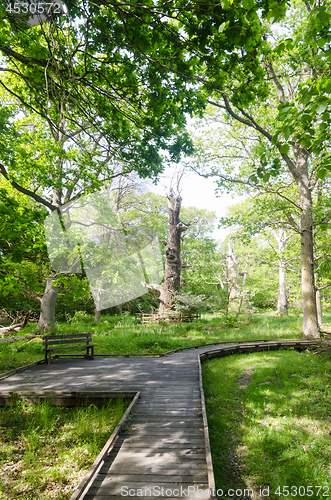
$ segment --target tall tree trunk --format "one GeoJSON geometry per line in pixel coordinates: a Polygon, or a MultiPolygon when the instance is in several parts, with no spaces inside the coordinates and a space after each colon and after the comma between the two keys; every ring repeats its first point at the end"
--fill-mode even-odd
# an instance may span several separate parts
{"type": "Polygon", "coordinates": [[[241,311],[242,305],[244,300],[244,296],[243,294],[245,293],[244,288],[245,287],[248,273],[247,268],[247,263],[246,265],[246,269],[243,274],[244,274],[242,286],[242,292],[240,298],[238,310],[236,315],[236,319],[238,317],[241,311]]]}
{"type": "Polygon", "coordinates": [[[301,210],[301,259],[302,281],[303,315],[303,333],[306,338],[320,338],[317,314],[315,285],[314,278],[313,239],[313,229],[312,200],[311,191],[309,186],[308,165],[308,154],[300,147],[295,148],[297,164],[297,169],[299,173],[297,180],[299,190],[301,210]]]}
{"type": "Polygon", "coordinates": [[[238,298],[239,294],[239,261],[238,256],[234,253],[233,242],[229,239],[228,248],[228,278],[229,300],[230,302],[238,298]]]}
{"type": "Polygon", "coordinates": [[[160,303],[159,308],[159,313],[164,313],[174,309],[174,296],[179,292],[180,288],[181,260],[181,234],[184,228],[179,218],[182,198],[181,197],[178,190],[175,194],[172,188],[167,196],[168,200],[169,222],[169,234],[166,246],[165,276],[163,285],[160,291],[160,295],[159,299],[160,303]]]}
{"type": "Polygon", "coordinates": [[[100,321],[101,314],[101,310],[99,310],[95,309],[94,322],[95,325],[98,325],[100,321]]]}
{"type": "Polygon", "coordinates": [[[285,250],[287,238],[286,237],[286,231],[284,228],[280,228],[278,232],[274,231],[274,234],[276,238],[278,243],[279,253],[279,291],[277,312],[282,315],[286,315],[288,312],[288,308],[286,290],[286,268],[283,256],[285,250]]]}
{"type": "MultiPolygon", "coordinates": [[[[36,333],[51,332],[55,332],[55,313],[56,305],[58,294],[58,287],[54,286],[54,282],[55,276],[53,275],[47,278],[45,291],[41,299],[41,311],[38,323],[35,331],[36,333]]],[[[62,193],[61,189],[53,188],[53,194],[52,203],[54,206],[61,207],[61,201],[62,193]]],[[[62,168],[62,161],[58,159],[57,164],[57,171],[62,168]]]]}
{"type": "Polygon", "coordinates": [[[58,287],[54,285],[55,275],[47,278],[45,291],[41,299],[41,312],[37,326],[35,331],[36,333],[49,332],[53,332],[55,329],[55,310],[56,302],[58,294],[58,287]]]}

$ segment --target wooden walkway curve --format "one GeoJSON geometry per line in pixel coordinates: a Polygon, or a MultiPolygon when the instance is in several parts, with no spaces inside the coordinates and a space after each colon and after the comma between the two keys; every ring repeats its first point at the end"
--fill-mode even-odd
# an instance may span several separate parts
{"type": "Polygon", "coordinates": [[[99,460],[99,464],[92,469],[97,473],[88,475],[72,496],[72,500],[118,500],[127,497],[132,499],[158,497],[170,500],[177,498],[213,498],[214,482],[202,385],[200,360],[242,352],[250,352],[290,347],[301,349],[316,343],[312,341],[284,340],[247,342],[201,347],[171,354],[161,358],[100,358],[90,361],[81,359],[69,360],[60,360],[58,364],[36,366],[0,382],[0,392],[72,391],[81,392],[105,391],[109,392],[124,391],[140,392],[141,396],[124,428],[107,452],[99,460]]]}

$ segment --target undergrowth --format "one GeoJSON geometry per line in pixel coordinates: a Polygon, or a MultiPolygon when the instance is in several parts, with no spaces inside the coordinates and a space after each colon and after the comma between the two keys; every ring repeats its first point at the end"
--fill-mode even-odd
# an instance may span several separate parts
{"type": "Polygon", "coordinates": [[[121,418],[127,406],[127,402],[120,399],[110,400],[106,406],[99,408],[93,405],[72,408],[53,406],[46,401],[36,405],[28,406],[20,399],[12,406],[0,408],[0,500],[15,500],[20,497],[29,500],[47,500],[51,498],[58,500],[68,500],[77,486],[92,464],[121,418]]]}

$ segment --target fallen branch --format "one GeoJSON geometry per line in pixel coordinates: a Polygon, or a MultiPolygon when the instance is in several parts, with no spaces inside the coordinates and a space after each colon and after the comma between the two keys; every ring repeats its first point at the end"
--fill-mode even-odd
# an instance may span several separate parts
{"type": "Polygon", "coordinates": [[[19,331],[27,325],[30,315],[31,311],[27,311],[29,312],[25,315],[23,322],[15,324],[11,324],[10,326],[6,327],[0,328],[0,334],[5,335],[11,334],[13,332],[17,332],[19,331]]]}

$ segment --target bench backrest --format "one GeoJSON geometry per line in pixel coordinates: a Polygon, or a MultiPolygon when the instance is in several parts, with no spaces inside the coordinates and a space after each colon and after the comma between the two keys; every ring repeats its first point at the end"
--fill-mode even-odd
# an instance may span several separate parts
{"type": "Polygon", "coordinates": [[[91,341],[92,339],[92,333],[86,333],[82,334],[78,334],[58,335],[48,335],[43,337],[43,344],[44,346],[65,344],[69,344],[85,342],[87,343],[91,341]]]}

